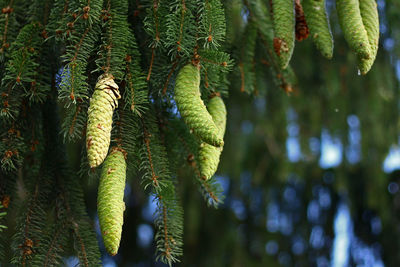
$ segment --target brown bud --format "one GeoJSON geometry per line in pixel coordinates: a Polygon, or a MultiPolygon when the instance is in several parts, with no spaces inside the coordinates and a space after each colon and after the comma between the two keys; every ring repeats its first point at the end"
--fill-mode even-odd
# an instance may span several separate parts
{"type": "Polygon", "coordinates": [[[6,151],[4,156],[7,158],[11,158],[13,154],[13,152],[9,150],[7,151],[6,151]]]}
{"type": "Polygon", "coordinates": [[[84,8],[83,6],[83,11],[84,13],[88,13],[90,10],[90,6],[85,6],[84,8]]]}
{"type": "Polygon", "coordinates": [[[12,8],[9,6],[2,8],[2,13],[5,14],[9,14],[13,12],[14,11],[13,8],[12,8]]]}
{"type": "Polygon", "coordinates": [[[125,61],[130,62],[131,62],[131,56],[127,54],[125,58],[125,61]]]}
{"type": "Polygon", "coordinates": [[[31,239],[27,238],[24,243],[25,246],[28,247],[33,247],[33,241],[31,239]]]}
{"type": "Polygon", "coordinates": [[[43,30],[41,34],[43,39],[47,39],[48,37],[47,31],[45,30],[43,30]]]}
{"type": "Polygon", "coordinates": [[[2,200],[2,204],[4,208],[8,208],[10,201],[10,196],[6,195],[5,195],[2,200]]]}
{"type": "Polygon", "coordinates": [[[190,164],[194,161],[195,157],[192,153],[190,153],[187,158],[188,163],[190,164]]]}

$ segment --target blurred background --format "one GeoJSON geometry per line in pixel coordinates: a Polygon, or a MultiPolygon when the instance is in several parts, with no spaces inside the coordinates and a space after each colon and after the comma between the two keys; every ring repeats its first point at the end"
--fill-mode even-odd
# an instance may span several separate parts
{"type": "MultiPolygon", "coordinates": [[[[224,202],[218,209],[207,206],[193,181],[193,174],[183,166],[178,178],[178,190],[185,213],[184,254],[181,266],[355,266],[364,267],[400,266],[400,148],[399,129],[400,33],[400,2],[396,0],[378,0],[381,37],[377,60],[367,76],[359,76],[356,59],[344,41],[338,24],[334,1],[327,1],[335,41],[334,58],[328,61],[319,54],[310,39],[297,43],[291,65],[297,78],[289,90],[282,90],[272,81],[276,78],[263,57],[263,47],[256,47],[255,77],[251,84],[251,90],[243,90],[240,69],[234,69],[229,77],[229,98],[225,98],[228,110],[228,119],[225,145],[216,179],[223,188],[224,202]]],[[[109,257],[102,246],[102,259],[104,266],[165,266],[154,259],[153,197],[143,193],[139,178],[127,183],[125,194],[126,209],[121,247],[117,256],[109,257]]],[[[237,62],[245,44],[242,36],[250,14],[241,0],[225,1],[228,23],[228,41],[226,46],[237,62]]],[[[95,221],[99,243],[101,240],[96,212],[96,197],[97,183],[87,184],[85,193],[90,215],[95,221]]],[[[76,266],[77,258],[66,258],[67,265],[76,266]]],[[[71,155],[81,148],[70,145],[71,155]]],[[[75,167],[78,172],[80,159],[76,159],[75,167]]]]}

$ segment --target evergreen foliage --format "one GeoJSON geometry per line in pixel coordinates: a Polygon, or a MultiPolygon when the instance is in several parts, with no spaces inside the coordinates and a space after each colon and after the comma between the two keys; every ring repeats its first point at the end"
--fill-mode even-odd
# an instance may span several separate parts
{"type": "MultiPolygon", "coordinates": [[[[251,95],[268,96],[269,123],[260,126],[260,132],[266,133],[266,142],[270,153],[280,160],[283,153],[272,140],[285,140],[286,114],[289,104],[286,96],[275,88],[281,88],[287,93],[299,93],[299,84],[290,62],[295,46],[295,1],[273,0],[271,5],[261,0],[171,0],[144,0],[140,1],[118,0],[0,0],[0,137],[0,231],[10,233],[0,237],[0,264],[13,264],[17,266],[61,266],[66,256],[75,255],[82,266],[100,266],[100,252],[93,225],[86,208],[84,190],[87,184],[100,182],[98,210],[102,236],[107,250],[113,255],[117,253],[121,237],[125,205],[123,199],[125,184],[139,179],[144,192],[153,197],[156,207],[154,216],[156,259],[170,265],[181,260],[183,252],[184,211],[181,197],[181,179],[189,175],[209,206],[218,207],[224,200],[223,191],[214,174],[218,166],[224,140],[226,110],[222,98],[227,99],[230,89],[251,95]],[[212,104],[216,94],[220,103],[217,119],[204,103],[212,104]],[[11,209],[15,212],[16,224],[4,228],[11,209]],[[77,164],[67,147],[82,149],[77,164]],[[211,167],[204,166],[207,155],[213,157],[211,167]],[[115,178],[108,170],[120,167],[115,178]],[[108,229],[113,229],[111,241],[107,239],[108,229]],[[74,165],[79,165],[79,176],[73,171],[74,165]],[[115,184],[109,178],[119,179],[115,184]],[[115,219],[110,226],[109,217],[115,219]]],[[[367,74],[375,59],[379,45],[379,22],[377,6],[374,1],[337,0],[338,23],[356,58],[349,57],[350,64],[358,61],[362,74],[367,74]]],[[[307,104],[294,101],[292,105],[314,125],[324,120],[328,94],[340,99],[338,70],[344,80],[351,80],[341,65],[332,62],[323,70],[305,65],[298,73],[308,71],[319,80],[330,81],[328,90],[315,93],[306,88],[302,93],[310,98],[307,104]],[[322,110],[323,115],[310,114],[309,103],[322,110]]],[[[324,5],[313,15],[312,7],[305,6],[306,20],[310,18],[310,29],[317,46],[325,57],[332,58],[333,42],[324,5]]],[[[393,93],[384,91],[376,72],[368,76],[368,88],[379,88],[381,94],[393,99],[393,93]]],[[[360,92],[349,92],[356,100],[342,109],[354,110],[365,107],[359,101],[360,92]]],[[[373,143],[381,152],[387,148],[386,142],[369,137],[362,141],[373,143]]],[[[309,129],[301,125],[307,136],[301,145],[324,127],[309,129]]],[[[376,106],[378,114],[394,116],[386,105],[376,106]]],[[[367,122],[363,126],[379,135],[384,131],[367,122]]],[[[287,169],[277,159],[277,165],[269,164],[273,172],[287,169]]],[[[387,78],[388,88],[392,88],[394,82],[387,78]]],[[[372,89],[365,94],[377,94],[372,89]]],[[[386,130],[393,133],[394,125],[386,130]]],[[[303,0],[310,5],[315,1],[303,0]]]]}

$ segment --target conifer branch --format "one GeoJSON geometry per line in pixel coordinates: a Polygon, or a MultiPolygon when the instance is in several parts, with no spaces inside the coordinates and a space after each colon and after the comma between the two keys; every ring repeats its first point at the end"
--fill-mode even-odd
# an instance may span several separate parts
{"type": "Polygon", "coordinates": [[[223,6],[219,0],[206,0],[202,9],[199,32],[199,39],[203,44],[203,48],[217,49],[220,47],[222,42],[224,42],[225,38],[226,27],[225,22],[225,16],[223,6]]]}
{"type": "Polygon", "coordinates": [[[24,93],[25,87],[31,85],[35,80],[35,76],[37,76],[37,69],[39,65],[37,61],[38,50],[42,42],[39,36],[40,28],[39,23],[31,23],[23,27],[19,33],[16,40],[10,48],[11,54],[9,62],[8,62],[2,83],[2,88],[0,89],[3,102],[2,101],[3,106],[0,115],[7,120],[15,120],[18,116],[19,108],[22,104],[21,99],[24,93]]]}
{"type": "Polygon", "coordinates": [[[172,140],[179,140],[179,142],[175,143],[175,147],[168,150],[176,150],[177,155],[187,155],[187,157],[182,157],[183,161],[179,161],[175,162],[177,170],[184,166],[190,166],[195,180],[197,182],[198,188],[203,197],[207,204],[207,205],[211,205],[217,208],[223,201],[222,189],[219,183],[218,184],[214,178],[208,180],[204,180],[200,173],[199,164],[198,160],[199,156],[198,151],[199,143],[192,134],[190,134],[189,130],[186,125],[183,125],[183,123],[177,120],[169,121],[169,126],[166,133],[167,137],[167,143],[172,144],[172,140]]]}
{"type": "Polygon", "coordinates": [[[146,147],[147,155],[150,166],[151,172],[151,179],[153,183],[153,186],[157,187],[155,188],[159,187],[159,184],[157,178],[158,178],[155,172],[152,157],[150,147],[150,136],[143,122],[142,120],[144,136],[144,140],[146,147]]]}
{"type": "Polygon", "coordinates": [[[142,116],[142,114],[146,109],[146,105],[148,104],[147,91],[147,83],[145,82],[145,78],[140,67],[140,63],[138,59],[140,56],[136,46],[136,42],[132,34],[130,42],[131,46],[128,50],[129,54],[127,54],[125,58],[126,64],[125,84],[127,85],[128,89],[124,93],[125,103],[125,107],[127,107],[133,112],[139,116],[142,116]]]}
{"type": "Polygon", "coordinates": [[[149,81],[151,76],[153,66],[155,53],[155,48],[152,48],[151,57],[149,68],[146,80],[149,81]]]}
{"type": "MultiPolygon", "coordinates": [[[[62,28],[65,32],[67,45],[66,53],[62,56],[65,64],[60,85],[59,99],[64,101],[68,107],[71,103],[76,104],[76,101],[79,100],[88,98],[88,85],[86,79],[85,73],[88,60],[93,52],[94,46],[97,40],[100,29],[99,20],[100,20],[101,10],[103,4],[103,0],[93,0],[88,2],[85,4],[81,3],[75,8],[79,10],[80,14],[72,13],[72,21],[66,22],[66,28],[62,28]]],[[[71,5],[71,11],[73,8],[71,5]]]]}
{"type": "Polygon", "coordinates": [[[245,92],[245,77],[243,63],[239,63],[238,65],[240,72],[241,81],[240,92],[245,92]]]}
{"type": "Polygon", "coordinates": [[[194,172],[196,179],[200,186],[200,191],[203,195],[208,205],[213,205],[216,209],[223,201],[223,197],[221,194],[221,189],[219,185],[217,185],[213,179],[206,180],[202,177],[200,172],[198,159],[198,155],[197,151],[193,152],[193,151],[182,136],[180,134],[179,138],[183,145],[188,155],[187,162],[192,168],[194,172]]]}
{"type": "Polygon", "coordinates": [[[155,29],[155,33],[154,40],[155,42],[153,46],[152,44],[152,48],[158,47],[157,46],[157,45],[160,40],[159,26],[158,9],[158,0],[153,0],[153,8],[152,8],[155,24],[154,22],[155,29]]]}
{"type": "Polygon", "coordinates": [[[36,249],[40,243],[42,235],[41,234],[43,225],[45,224],[46,214],[43,208],[43,203],[42,198],[47,190],[48,189],[39,184],[43,182],[39,176],[36,180],[36,184],[34,185],[32,194],[28,197],[26,205],[26,210],[21,218],[21,221],[18,223],[20,231],[13,237],[13,246],[15,250],[15,254],[12,262],[25,267],[35,254],[36,249]]]}
{"type": "Polygon", "coordinates": [[[88,258],[86,246],[84,242],[80,233],[79,226],[75,219],[74,220],[74,216],[72,212],[66,196],[64,192],[64,196],[62,198],[64,201],[64,205],[67,213],[66,214],[71,227],[72,227],[74,236],[75,236],[78,242],[80,250],[81,262],[84,266],[88,267],[89,265],[89,260],[88,258]]]}
{"type": "Polygon", "coordinates": [[[178,60],[176,60],[173,64],[171,69],[170,72],[169,72],[163,88],[162,93],[164,95],[166,94],[169,82],[171,77],[175,70],[178,65],[178,60]]]}
{"type": "Polygon", "coordinates": [[[145,120],[141,119],[143,130],[143,147],[141,155],[142,162],[140,168],[144,173],[143,178],[144,188],[151,188],[151,193],[155,195],[157,203],[156,217],[155,222],[157,230],[155,237],[158,255],[157,258],[170,265],[174,262],[178,261],[177,256],[181,255],[182,251],[182,233],[183,227],[182,222],[183,210],[178,202],[175,190],[175,186],[173,182],[169,171],[168,156],[166,151],[160,140],[160,135],[154,114],[150,109],[145,120]]]}
{"type": "Polygon", "coordinates": [[[45,125],[45,130],[49,131],[49,135],[47,139],[48,147],[48,151],[47,156],[53,159],[49,165],[50,169],[55,181],[57,190],[56,201],[60,204],[57,206],[59,211],[58,218],[58,222],[65,225],[65,228],[71,231],[74,242],[78,244],[76,249],[81,266],[88,266],[97,264],[99,259],[99,253],[95,236],[92,228],[87,221],[87,217],[83,198],[83,194],[80,182],[75,175],[70,172],[65,155],[64,147],[59,136],[59,124],[56,111],[52,100],[48,102],[44,112],[44,116],[48,121],[45,125]]]}
{"type": "Polygon", "coordinates": [[[48,244],[46,241],[48,240],[43,240],[39,249],[43,252],[45,251],[44,255],[40,255],[40,251],[33,260],[33,264],[35,265],[47,267],[48,266],[52,266],[60,264],[61,257],[60,254],[62,252],[62,248],[65,244],[67,234],[68,236],[66,221],[64,221],[59,224],[55,223],[53,227],[48,233],[49,239],[48,244]]]}
{"type": "Polygon", "coordinates": [[[10,15],[14,12],[13,5],[14,0],[10,0],[9,4],[5,7],[2,9],[2,13],[5,14],[5,18],[4,27],[2,38],[2,45],[0,49],[0,53],[4,53],[5,52],[3,51],[9,47],[9,43],[7,43],[7,37],[8,31],[9,19],[10,15]]]}
{"type": "Polygon", "coordinates": [[[169,3],[170,14],[167,15],[166,22],[166,29],[167,33],[165,41],[165,46],[169,48],[169,54],[172,60],[176,60],[180,57],[189,58],[196,44],[196,26],[194,23],[194,16],[195,6],[192,2],[183,0],[174,0],[169,3]]]}

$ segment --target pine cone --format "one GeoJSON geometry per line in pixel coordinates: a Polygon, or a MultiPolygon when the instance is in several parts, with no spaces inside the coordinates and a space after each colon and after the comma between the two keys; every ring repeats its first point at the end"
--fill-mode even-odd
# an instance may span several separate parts
{"type": "Polygon", "coordinates": [[[285,69],[288,65],[292,55],[294,47],[295,33],[295,17],[294,0],[272,0],[273,21],[275,38],[274,36],[274,49],[280,60],[280,65],[282,69],[285,69]]]}
{"type": "Polygon", "coordinates": [[[180,70],[176,80],[175,91],[175,100],[179,111],[182,117],[189,128],[193,130],[194,134],[198,136],[203,141],[211,145],[218,147],[223,146],[223,140],[219,133],[219,131],[201,98],[200,89],[200,71],[198,66],[193,66],[192,64],[188,64],[180,70]]]}
{"type": "Polygon", "coordinates": [[[369,59],[365,59],[359,58],[359,66],[360,72],[364,75],[370,70],[375,60],[378,49],[379,41],[379,17],[378,15],[377,4],[375,0],[362,0],[358,3],[360,3],[360,12],[362,19],[364,25],[367,32],[368,37],[371,50],[371,55],[369,59]]]}
{"type": "Polygon", "coordinates": [[[325,0],[303,0],[303,4],[304,12],[314,43],[323,56],[331,60],[333,53],[333,39],[327,14],[325,4],[326,4],[325,0]]]}
{"type": "Polygon", "coordinates": [[[124,152],[120,149],[114,147],[103,164],[98,192],[98,199],[97,204],[98,214],[101,232],[106,250],[111,255],[115,255],[117,254],[121,238],[123,219],[123,215],[125,208],[125,204],[123,200],[124,194],[126,174],[126,164],[124,152]]]}
{"type": "Polygon", "coordinates": [[[86,141],[87,152],[89,164],[92,168],[99,166],[104,160],[107,154],[109,148],[112,125],[112,118],[114,109],[118,106],[118,99],[120,99],[120,95],[118,89],[118,85],[114,82],[112,74],[102,74],[99,78],[92,96],[90,100],[90,105],[88,111],[88,117],[86,141]]]}
{"type": "Polygon", "coordinates": [[[356,53],[359,58],[364,59],[368,59],[372,57],[372,54],[369,41],[367,32],[363,23],[360,12],[359,0],[337,0],[336,4],[339,22],[345,38],[351,49],[356,53]]]}
{"type": "MultiPolygon", "coordinates": [[[[205,143],[201,143],[199,151],[199,155],[200,171],[202,177],[207,180],[213,176],[218,168],[220,157],[223,147],[215,147],[205,143]]],[[[225,132],[226,124],[226,117],[227,113],[225,105],[221,97],[215,96],[208,102],[208,110],[212,117],[216,125],[219,129],[219,134],[223,137],[225,132]]]]}
{"type": "Polygon", "coordinates": [[[296,39],[297,41],[301,41],[307,39],[309,35],[309,30],[308,25],[305,18],[303,8],[300,2],[300,0],[295,0],[295,6],[296,22],[295,27],[296,39]]]}

